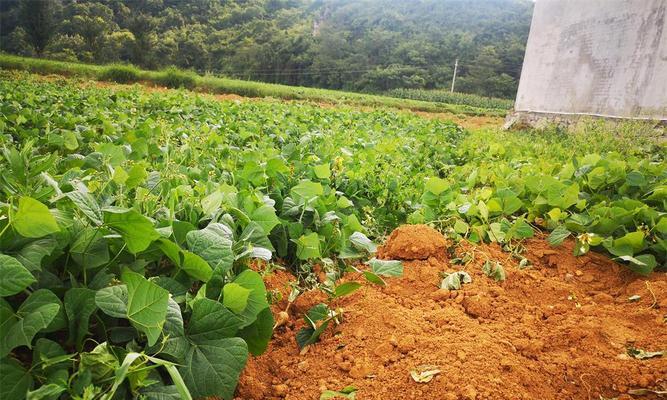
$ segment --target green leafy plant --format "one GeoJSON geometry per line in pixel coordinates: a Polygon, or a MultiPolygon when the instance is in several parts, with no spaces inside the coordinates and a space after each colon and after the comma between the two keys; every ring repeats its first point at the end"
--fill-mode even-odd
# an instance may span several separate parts
{"type": "Polygon", "coordinates": [[[352,400],[356,399],[357,388],[353,386],[348,386],[338,391],[328,390],[323,391],[320,396],[320,400],[339,399],[348,399],[352,400]]]}
{"type": "MultiPolygon", "coordinates": [[[[638,126],[611,132],[592,126],[583,134],[519,132],[466,132],[452,123],[384,110],[364,112],[271,102],[220,102],[177,91],[151,93],[133,88],[83,87],[71,81],[46,81],[7,71],[0,72],[0,290],[0,376],[18,384],[0,386],[0,397],[9,399],[53,395],[97,399],[114,392],[116,397],[182,396],[183,384],[192,397],[214,395],[230,398],[248,356],[265,350],[274,325],[261,275],[249,268],[254,260],[274,260],[296,274],[302,283],[317,286],[313,265],[325,265],[330,295],[345,296],[358,289],[360,281],[333,285],[346,270],[358,271],[370,283],[386,286],[386,278],[402,274],[400,261],[374,259],[377,241],[402,222],[430,222],[459,239],[494,242],[517,254],[522,241],[542,230],[552,232],[549,239],[555,246],[572,239],[578,254],[594,249],[605,251],[639,274],[665,268],[667,230],[664,150],[638,126]],[[116,371],[126,371],[124,377],[116,379],[116,371]]],[[[310,314],[300,343],[313,343],[331,321],[340,322],[340,312],[323,305],[310,314]]],[[[450,279],[466,283],[460,271],[450,279]]]]}
{"type": "Polygon", "coordinates": [[[445,273],[440,285],[440,289],[453,290],[460,290],[463,284],[467,284],[472,282],[472,278],[467,272],[463,271],[458,271],[451,273],[445,273]]]}
{"type": "Polygon", "coordinates": [[[340,324],[342,322],[343,312],[342,310],[332,310],[325,304],[321,303],[312,307],[304,316],[304,321],[306,322],[306,326],[299,331],[296,336],[296,340],[299,347],[302,349],[318,341],[320,336],[326,329],[332,321],[336,324],[340,324]]]}
{"type": "Polygon", "coordinates": [[[133,66],[129,65],[116,64],[112,65],[105,66],[98,76],[100,80],[116,82],[117,83],[126,83],[137,82],[140,78],[140,70],[133,66]]]}
{"type": "Polygon", "coordinates": [[[174,67],[169,67],[159,72],[153,79],[156,83],[169,88],[184,88],[191,89],[196,85],[197,75],[188,71],[184,71],[174,67]]]}
{"type": "Polygon", "coordinates": [[[489,277],[497,281],[504,281],[506,278],[506,273],[504,268],[501,263],[497,261],[493,262],[487,260],[482,267],[482,271],[489,277]]]}

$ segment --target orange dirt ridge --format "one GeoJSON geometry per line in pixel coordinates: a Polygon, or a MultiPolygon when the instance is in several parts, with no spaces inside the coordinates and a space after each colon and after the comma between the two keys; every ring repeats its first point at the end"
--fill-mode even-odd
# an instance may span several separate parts
{"type": "MultiPolygon", "coordinates": [[[[404,273],[401,278],[386,278],[386,288],[368,283],[351,295],[334,300],[331,307],[344,309],[343,323],[329,327],[318,342],[301,354],[295,340],[296,333],[303,325],[303,312],[327,298],[320,292],[304,292],[289,310],[290,321],[277,328],[266,354],[250,359],[238,385],[237,399],[271,399],[308,400],[318,399],[324,390],[339,390],[350,385],[355,387],[357,400],[418,399],[631,399],[657,399],[658,395],[650,392],[634,397],[629,394],[638,389],[667,390],[667,355],[637,360],[627,354],[628,347],[650,351],[667,350],[667,274],[657,273],[645,278],[633,274],[603,255],[592,253],[579,257],[572,256],[572,241],[553,249],[541,238],[526,241],[524,255],[530,262],[530,268],[518,269],[518,261],[495,245],[459,245],[456,255],[471,260],[467,265],[455,265],[447,260],[446,239],[425,226],[404,226],[392,233],[385,247],[379,250],[378,257],[404,259],[404,273]],[[462,269],[470,274],[472,281],[454,292],[438,288],[444,273],[462,269]],[[501,262],[508,278],[498,283],[483,273],[481,267],[487,260],[501,262]],[[409,372],[423,365],[438,372],[429,382],[416,383],[409,372]]],[[[291,278],[287,272],[278,271],[266,280],[270,288],[286,293],[291,278]]],[[[276,313],[286,308],[287,295],[273,307],[276,313]]],[[[363,281],[362,277],[348,274],[345,279],[363,281]]]]}

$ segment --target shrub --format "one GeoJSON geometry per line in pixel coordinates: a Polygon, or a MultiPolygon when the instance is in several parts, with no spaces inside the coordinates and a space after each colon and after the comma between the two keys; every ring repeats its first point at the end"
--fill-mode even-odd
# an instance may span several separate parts
{"type": "Polygon", "coordinates": [[[123,65],[120,64],[116,65],[111,65],[104,68],[101,72],[99,78],[100,80],[116,82],[117,83],[126,83],[135,82],[139,80],[140,76],[140,70],[133,66],[129,65],[123,65]]]}
{"type": "Polygon", "coordinates": [[[182,87],[192,89],[196,83],[197,75],[190,71],[184,71],[174,67],[170,67],[158,73],[153,79],[154,82],[170,88],[180,88],[182,87]]]}

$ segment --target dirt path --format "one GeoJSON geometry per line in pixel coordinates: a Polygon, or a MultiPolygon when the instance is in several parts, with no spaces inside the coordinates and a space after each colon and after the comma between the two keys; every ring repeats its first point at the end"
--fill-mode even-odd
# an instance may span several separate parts
{"type": "MultiPolygon", "coordinates": [[[[517,261],[494,245],[463,246],[457,250],[460,256],[465,253],[475,258],[465,268],[473,280],[458,291],[438,290],[441,273],[462,268],[447,261],[444,249],[425,260],[406,261],[403,278],[390,278],[386,288],[366,284],[360,290],[331,304],[345,310],[343,324],[329,330],[304,355],[300,355],[294,336],[302,325],[302,315],[311,306],[326,299],[320,292],[302,294],[290,311],[291,319],[287,326],[278,328],[266,354],[250,360],[239,384],[238,399],[318,399],[323,390],[339,390],[349,385],[357,387],[356,400],[381,399],[629,399],[628,390],[644,388],[667,390],[667,356],[640,360],[627,356],[627,348],[632,347],[649,351],[667,350],[667,275],[661,272],[646,278],[635,276],[601,254],[572,257],[572,242],[553,249],[542,238],[526,241],[526,256],[533,265],[529,269],[517,269],[517,261]],[[500,261],[505,267],[508,278],[503,282],[496,282],[482,273],[481,266],[487,259],[500,261]],[[429,383],[416,383],[410,376],[410,370],[425,363],[441,371],[429,383]],[[632,295],[642,296],[636,301],[627,300],[632,295]]],[[[424,237],[403,239],[408,252],[389,246],[380,253],[387,257],[410,254],[423,247],[424,237]]],[[[287,272],[277,272],[266,281],[268,285],[286,292],[285,285],[292,279],[287,272]]],[[[273,308],[277,311],[285,306],[284,301],[273,308]]],[[[654,393],[640,398],[657,398],[654,393]]]]}

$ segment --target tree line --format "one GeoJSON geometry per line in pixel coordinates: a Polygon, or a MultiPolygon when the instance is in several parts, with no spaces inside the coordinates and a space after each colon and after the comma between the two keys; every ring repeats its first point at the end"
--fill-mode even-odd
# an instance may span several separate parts
{"type": "Polygon", "coordinates": [[[449,88],[455,60],[459,59],[457,90],[487,96],[512,98],[516,92],[533,6],[530,0],[172,0],[3,0],[0,4],[0,49],[15,54],[94,63],[131,63],[143,68],[156,69],[171,66],[239,78],[286,84],[369,92],[382,92],[398,88],[431,89],[449,88]]]}

